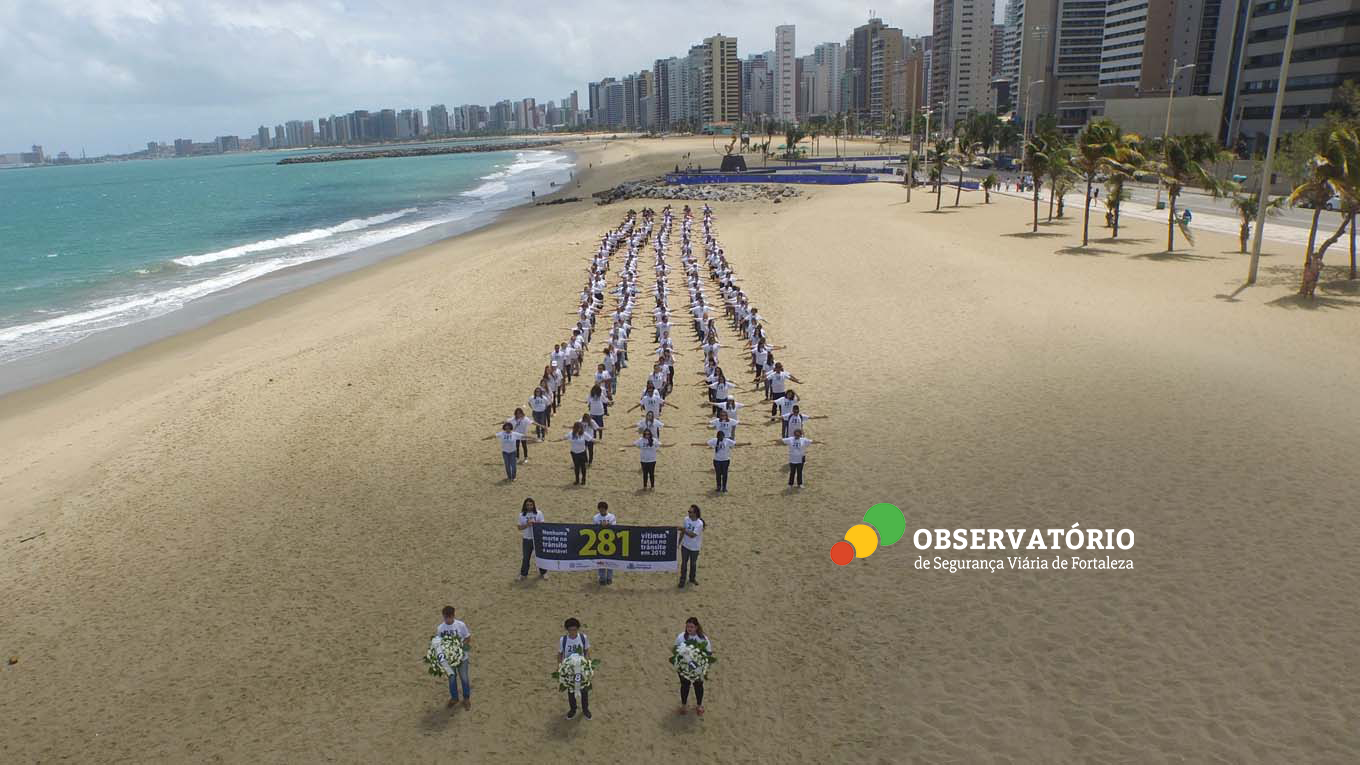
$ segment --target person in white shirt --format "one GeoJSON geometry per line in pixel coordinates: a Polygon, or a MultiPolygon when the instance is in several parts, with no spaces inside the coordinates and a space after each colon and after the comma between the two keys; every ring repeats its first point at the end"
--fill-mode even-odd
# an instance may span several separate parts
{"type": "Polygon", "coordinates": [[[528,460],[528,446],[529,438],[528,430],[532,421],[526,416],[523,409],[517,407],[514,411],[514,415],[508,422],[511,424],[514,431],[525,438],[517,440],[517,446],[520,451],[521,449],[523,456],[520,464],[527,464],[528,460]]]}
{"type": "MultiPolygon", "coordinates": [[[[711,640],[705,633],[697,618],[692,616],[686,620],[684,629],[677,637],[674,644],[677,648],[683,646],[687,643],[695,643],[702,644],[708,651],[712,652],[712,645],[711,640]]],[[[681,675],[680,680],[680,689],[681,705],[678,710],[678,714],[683,715],[687,714],[689,692],[692,684],[695,692],[696,702],[696,715],[703,716],[705,712],[703,705],[704,691],[704,682],[701,680],[692,682],[681,675]]]]}
{"type": "Polygon", "coordinates": [[[679,528],[681,534],[680,545],[681,562],[678,588],[684,588],[687,578],[686,573],[688,568],[688,580],[690,584],[697,585],[697,559],[701,548],[703,531],[705,526],[699,506],[692,504],[683,523],[679,528]]]}
{"type": "Polygon", "coordinates": [[[528,402],[535,425],[535,435],[540,440],[545,437],[547,428],[550,424],[551,416],[549,410],[552,401],[545,393],[543,387],[536,387],[533,395],[528,402]]]}
{"type": "MultiPolygon", "coordinates": [[[[633,446],[639,449],[643,488],[644,490],[648,488],[650,482],[650,488],[655,489],[655,469],[659,449],[669,446],[661,444],[657,438],[650,429],[643,429],[643,423],[639,422],[639,428],[643,430],[641,437],[633,442],[633,446]]],[[[619,451],[625,451],[628,447],[622,447],[619,451]]]]}
{"type": "Polygon", "coordinates": [[[500,441],[502,455],[508,481],[514,481],[516,477],[516,472],[518,448],[518,442],[529,439],[528,436],[515,431],[511,421],[507,421],[502,424],[502,430],[497,433],[483,438],[482,440],[496,439],[500,441]]]}
{"type": "Polygon", "coordinates": [[[731,439],[735,439],[735,428],[741,422],[731,416],[726,408],[718,410],[716,417],[709,420],[708,426],[724,433],[727,438],[731,439]]]}
{"type": "MultiPolygon", "coordinates": [[[[801,384],[801,380],[784,371],[782,363],[776,362],[772,371],[766,374],[766,380],[768,384],[767,398],[776,399],[782,398],[785,391],[785,385],[789,380],[801,384]]],[[[772,406],[771,417],[777,413],[777,403],[772,406]]]]}
{"type": "MultiPolygon", "coordinates": [[[[601,501],[597,505],[597,513],[593,516],[592,523],[598,528],[610,527],[616,523],[616,516],[609,511],[607,502],[601,501]]],[[[597,568],[598,581],[601,586],[612,584],[614,570],[610,568],[597,568]]]]}
{"type": "Polygon", "coordinates": [[[783,433],[783,437],[787,437],[789,432],[802,429],[805,430],[804,423],[811,420],[828,419],[827,415],[808,416],[802,413],[799,405],[794,404],[790,413],[784,421],[787,427],[786,431],[783,433]]]}
{"type": "Polygon", "coordinates": [[[436,626],[436,636],[451,635],[457,636],[461,641],[465,650],[463,661],[456,667],[452,667],[453,671],[449,676],[449,688],[450,698],[446,706],[452,707],[459,703],[458,683],[461,683],[462,693],[462,705],[464,709],[470,709],[469,663],[466,650],[470,644],[470,632],[464,622],[455,618],[455,607],[446,605],[442,610],[443,621],[436,626]]]}
{"type": "MultiPolygon", "coordinates": [[[[527,498],[523,501],[516,525],[522,536],[522,557],[519,578],[520,582],[527,577],[534,551],[533,534],[533,526],[544,521],[544,515],[537,509],[533,498],[527,498]]],[[[539,567],[539,579],[546,578],[547,570],[539,567]]]]}
{"type": "Polygon", "coordinates": [[[628,410],[630,412],[636,410],[641,409],[650,414],[659,415],[665,405],[670,407],[679,409],[673,404],[668,403],[655,387],[653,383],[649,381],[646,386],[646,388],[638,403],[628,410]]]}
{"type": "Polygon", "coordinates": [[[706,446],[713,450],[713,462],[715,474],[717,493],[727,493],[728,476],[730,465],[732,447],[749,445],[749,442],[737,442],[727,437],[723,431],[719,430],[715,437],[704,442],[693,443],[692,446],[706,446]]]}
{"type": "Polygon", "coordinates": [[[647,431],[651,431],[654,437],[659,438],[660,434],[665,423],[649,412],[643,419],[637,422],[636,429],[639,434],[647,431]]]}
{"type": "Polygon", "coordinates": [[[799,489],[804,487],[803,475],[808,445],[825,443],[826,442],[816,441],[804,437],[803,431],[799,428],[794,430],[793,436],[774,440],[771,445],[785,444],[788,448],[789,456],[789,472],[788,485],[792,488],[796,484],[799,489]]]}
{"type": "Polygon", "coordinates": [[[593,386],[587,399],[588,412],[595,421],[597,430],[596,435],[596,440],[603,440],[604,418],[607,413],[608,397],[599,383],[593,386]]]}
{"type": "Polygon", "coordinates": [[[580,422],[573,424],[572,430],[564,436],[561,440],[569,441],[574,473],[574,485],[581,485],[585,483],[587,468],[587,445],[593,442],[593,437],[585,433],[584,429],[580,422]]]}
{"type": "MultiPolygon", "coordinates": [[[[579,654],[588,660],[590,656],[591,645],[587,636],[580,631],[580,621],[573,617],[565,620],[564,625],[566,632],[559,640],[557,659],[559,666],[568,655],[579,654]]],[[[581,689],[581,708],[585,719],[589,721],[592,717],[589,707],[589,689],[581,689]]],[[[577,711],[576,693],[568,691],[569,709],[565,719],[574,719],[577,711]]]]}

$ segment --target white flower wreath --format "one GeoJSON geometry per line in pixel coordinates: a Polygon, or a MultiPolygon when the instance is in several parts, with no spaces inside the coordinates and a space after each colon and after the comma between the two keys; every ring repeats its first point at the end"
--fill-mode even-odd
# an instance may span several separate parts
{"type": "Polygon", "coordinates": [[[454,634],[437,635],[431,639],[429,648],[424,658],[429,674],[442,678],[451,676],[455,670],[466,659],[466,649],[460,637],[454,634]]]}
{"type": "Polygon", "coordinates": [[[564,692],[578,692],[591,688],[594,672],[600,661],[586,658],[579,654],[572,654],[563,659],[557,671],[551,674],[558,683],[558,690],[564,692]]]}
{"type": "Polygon", "coordinates": [[[697,640],[687,640],[683,644],[674,647],[670,662],[672,666],[679,674],[683,678],[692,682],[702,682],[711,665],[717,661],[707,646],[705,642],[697,640]]]}

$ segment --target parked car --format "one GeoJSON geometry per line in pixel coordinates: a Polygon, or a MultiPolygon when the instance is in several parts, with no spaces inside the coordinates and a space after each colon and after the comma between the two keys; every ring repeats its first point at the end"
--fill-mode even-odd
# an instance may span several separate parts
{"type": "MultiPolygon", "coordinates": [[[[1340,197],[1334,194],[1324,205],[1324,209],[1331,211],[1337,211],[1340,207],[1340,197]]],[[[1305,198],[1299,201],[1297,206],[1306,209],[1312,209],[1313,205],[1312,201],[1305,198]]]]}

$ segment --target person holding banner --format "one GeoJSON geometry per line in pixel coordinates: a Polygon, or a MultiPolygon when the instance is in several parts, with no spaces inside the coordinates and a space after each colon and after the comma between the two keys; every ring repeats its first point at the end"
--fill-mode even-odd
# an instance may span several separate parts
{"type": "MultiPolygon", "coordinates": [[[[583,658],[590,659],[590,642],[587,636],[580,631],[580,621],[573,617],[565,620],[564,627],[567,633],[560,638],[557,659],[559,665],[570,654],[580,654],[583,658]]],[[[582,713],[587,721],[593,718],[589,709],[589,688],[582,688],[580,692],[582,713]]],[[[566,716],[568,720],[575,718],[577,711],[576,693],[568,690],[569,710],[566,716]]]]}
{"type": "Polygon", "coordinates": [[[723,429],[719,429],[714,438],[709,439],[705,442],[692,443],[693,446],[706,446],[713,450],[713,461],[716,483],[716,491],[720,493],[727,493],[728,476],[730,465],[732,447],[750,445],[749,442],[737,442],[727,437],[723,429]]]}
{"type": "MultiPolygon", "coordinates": [[[[597,513],[592,517],[592,522],[598,528],[605,528],[614,525],[617,517],[609,511],[607,502],[601,500],[597,505],[597,513]]],[[[601,586],[612,584],[613,576],[613,569],[606,567],[597,568],[598,581],[601,586]]]]}
{"type": "Polygon", "coordinates": [[[570,441],[570,450],[574,473],[574,485],[581,485],[585,483],[587,468],[587,445],[594,442],[594,438],[590,435],[586,434],[581,422],[573,423],[572,430],[560,440],[570,441]]]}
{"type": "MultiPolygon", "coordinates": [[[[545,520],[543,514],[537,509],[533,498],[526,498],[523,502],[518,520],[517,527],[521,532],[522,540],[522,558],[519,577],[521,581],[527,577],[529,570],[531,557],[534,555],[533,526],[545,520]]],[[[540,579],[546,578],[546,569],[540,567],[538,570],[540,579]]]]}
{"type": "Polygon", "coordinates": [[[678,587],[683,589],[686,583],[686,571],[688,568],[688,579],[689,583],[697,586],[697,559],[701,548],[703,531],[705,524],[701,516],[701,509],[696,505],[692,504],[689,509],[685,520],[680,529],[682,535],[680,551],[681,555],[680,576],[678,587]]]}
{"type": "MultiPolygon", "coordinates": [[[[712,651],[711,639],[706,635],[696,617],[691,616],[686,621],[684,630],[677,636],[675,643],[676,648],[681,647],[688,643],[701,643],[707,651],[712,651]]],[[[683,715],[687,714],[687,709],[689,693],[692,685],[695,693],[696,703],[695,711],[698,716],[703,716],[705,712],[703,705],[704,689],[704,681],[700,679],[692,682],[680,675],[680,691],[681,705],[677,713],[683,715]]]]}

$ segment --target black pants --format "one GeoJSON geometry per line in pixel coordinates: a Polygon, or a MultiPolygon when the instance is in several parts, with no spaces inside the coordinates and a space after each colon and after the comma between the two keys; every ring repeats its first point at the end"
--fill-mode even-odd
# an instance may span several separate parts
{"type": "Polygon", "coordinates": [[[696,582],[697,566],[697,560],[700,551],[681,546],[680,550],[681,554],[680,580],[683,584],[687,577],[690,582],[696,582]],[[688,577],[685,575],[688,568],[688,577]]]}
{"type": "Polygon", "coordinates": [[[730,465],[730,460],[714,460],[713,462],[715,473],[716,485],[717,491],[727,491],[728,474],[730,465]]]}
{"type": "Polygon", "coordinates": [[[655,472],[656,462],[641,462],[643,487],[646,488],[650,482],[651,487],[655,489],[655,472]]]}
{"type": "MultiPolygon", "coordinates": [[[[581,707],[584,712],[589,713],[589,688],[584,688],[580,691],[581,701],[581,707]]],[[[577,709],[576,693],[568,691],[567,695],[569,702],[569,710],[573,711],[577,709]]]]}
{"type": "Polygon", "coordinates": [[[805,460],[803,462],[795,463],[789,463],[789,474],[788,485],[792,487],[795,483],[795,475],[798,487],[803,485],[803,475],[805,460]]]}
{"type": "Polygon", "coordinates": [[[516,442],[517,448],[517,453],[522,453],[525,460],[528,458],[528,440],[519,440],[516,442]]]}
{"type": "Polygon", "coordinates": [[[550,424],[550,417],[546,408],[543,412],[533,412],[532,417],[535,422],[535,436],[541,439],[545,437],[546,433],[546,429],[550,424]]]}
{"type": "Polygon", "coordinates": [[[781,427],[781,438],[789,438],[788,426],[789,428],[789,417],[781,417],[782,422],[781,427]]]}
{"type": "Polygon", "coordinates": [[[695,692],[696,702],[698,706],[703,706],[704,689],[704,685],[703,681],[691,681],[682,677],[680,679],[680,696],[683,705],[688,703],[690,689],[692,684],[695,692]]]}
{"type": "Polygon", "coordinates": [[[586,460],[587,464],[593,464],[593,460],[595,444],[593,441],[586,443],[586,460]]]}
{"type": "Polygon", "coordinates": [[[573,464],[574,476],[574,483],[580,484],[585,482],[586,478],[587,465],[586,452],[572,452],[571,456],[573,464]]]}
{"type": "MultiPolygon", "coordinates": [[[[534,549],[533,539],[522,539],[522,558],[520,570],[520,576],[524,577],[528,575],[529,570],[534,549]]],[[[540,568],[538,570],[541,576],[546,573],[546,569],[540,568]]]]}

